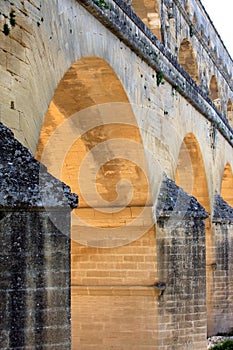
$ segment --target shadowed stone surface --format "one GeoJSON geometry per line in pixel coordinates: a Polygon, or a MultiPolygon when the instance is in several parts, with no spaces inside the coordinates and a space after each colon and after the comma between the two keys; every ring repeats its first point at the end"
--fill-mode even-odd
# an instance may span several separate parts
{"type": "Polygon", "coordinates": [[[70,349],[70,214],[71,208],[77,207],[77,196],[71,193],[69,187],[57,180],[46,172],[46,168],[33,158],[29,151],[13,138],[13,133],[0,124],[0,146],[1,150],[0,159],[0,249],[0,349],[70,349]]]}
{"type": "Polygon", "coordinates": [[[228,205],[228,203],[223,200],[220,195],[216,195],[215,198],[213,220],[213,226],[214,252],[215,260],[212,267],[214,276],[214,280],[213,291],[214,295],[213,314],[214,334],[221,333],[229,333],[232,329],[232,319],[233,297],[233,257],[232,253],[233,237],[233,208],[228,205]]]}
{"type": "Polygon", "coordinates": [[[206,262],[205,231],[205,225],[204,220],[208,215],[204,209],[197,201],[194,197],[188,195],[171,180],[164,175],[162,184],[160,190],[156,211],[157,217],[157,227],[156,232],[159,280],[164,287],[159,298],[158,312],[159,336],[158,334],[159,341],[158,348],[169,350],[173,349],[184,348],[189,344],[194,349],[202,349],[206,348],[206,280],[205,276],[206,262]]]}
{"type": "Polygon", "coordinates": [[[162,183],[160,189],[158,200],[155,212],[157,219],[165,218],[169,218],[172,216],[177,219],[188,218],[199,218],[204,219],[208,217],[208,213],[204,209],[197,200],[196,198],[186,193],[183,189],[176,185],[174,181],[170,179],[164,174],[162,183]]]}
{"type": "Polygon", "coordinates": [[[223,199],[220,195],[217,194],[215,197],[214,209],[213,214],[213,222],[216,223],[227,223],[232,224],[233,222],[233,208],[225,201],[223,199]]]}
{"type": "Polygon", "coordinates": [[[0,207],[41,207],[60,207],[69,206],[73,208],[77,207],[78,201],[78,197],[70,192],[70,188],[49,174],[47,172],[46,167],[33,158],[29,150],[20,144],[14,137],[13,133],[0,122],[0,147],[1,151],[0,156],[0,207]]]}

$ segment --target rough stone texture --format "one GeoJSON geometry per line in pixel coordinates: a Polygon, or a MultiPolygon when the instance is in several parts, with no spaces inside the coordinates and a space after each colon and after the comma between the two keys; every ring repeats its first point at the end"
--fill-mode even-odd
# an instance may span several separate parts
{"type": "Polygon", "coordinates": [[[158,198],[158,201],[154,215],[155,215],[155,221],[167,218],[170,219],[173,215],[176,220],[186,218],[184,219],[191,218],[199,218],[204,219],[208,217],[208,214],[204,208],[198,203],[197,199],[192,196],[187,194],[184,190],[176,185],[175,182],[167,177],[166,174],[163,174],[163,179],[162,181],[158,198]]]}
{"type": "MultiPolygon", "coordinates": [[[[154,36],[133,11],[133,7],[128,7],[121,0],[99,1],[53,0],[13,0],[1,1],[1,13],[9,15],[12,5],[16,15],[16,27],[12,28],[9,37],[0,32],[0,120],[13,130],[18,140],[35,152],[46,112],[58,85],[70,67],[73,71],[74,80],[66,81],[64,85],[75,84],[82,93],[68,105],[76,113],[75,104],[84,109],[89,107],[88,103],[102,104],[110,94],[104,94],[98,82],[108,80],[105,75],[111,68],[126,95],[129,106],[133,109],[146,152],[156,157],[154,162],[149,160],[148,176],[154,193],[158,192],[160,181],[155,163],[171,178],[175,178],[178,156],[182,143],[187,133],[191,133],[200,146],[204,169],[208,170],[206,202],[209,210],[212,206],[215,193],[221,193],[222,173],[227,162],[233,168],[232,137],[227,110],[228,99],[233,100],[232,81],[232,61],[198,0],[180,1],[158,1],[161,26],[161,42],[154,36]],[[196,84],[178,63],[178,52],[184,37],[189,41],[196,57],[200,86],[196,84]],[[76,63],[91,56],[97,67],[100,59],[103,69],[96,70],[95,65],[87,64],[87,72],[93,72],[94,82],[98,87],[98,93],[93,93],[93,80],[80,81],[80,71],[74,69],[76,63]],[[209,84],[213,75],[218,82],[220,111],[210,98],[209,84]],[[164,81],[158,86],[156,79],[157,73],[163,73],[164,81]],[[99,73],[100,79],[95,79],[99,73]]],[[[149,284],[153,278],[162,292],[166,295],[165,283],[162,278],[157,279],[157,255],[152,253],[156,248],[153,228],[145,237],[117,250],[93,249],[82,245],[74,249],[73,262],[75,280],[96,285],[101,281],[120,284],[126,280],[135,283],[139,280],[149,284]]],[[[102,341],[106,332],[109,337],[105,345],[108,350],[111,345],[111,334],[117,328],[119,332],[114,333],[115,347],[120,333],[122,344],[124,340],[124,331],[121,327],[122,321],[128,329],[127,338],[130,348],[139,314],[135,308],[138,303],[142,311],[146,325],[154,322],[157,316],[155,307],[150,314],[146,306],[154,306],[151,296],[145,298],[125,297],[114,296],[105,311],[103,324],[98,325],[98,317],[101,313],[101,306],[108,302],[108,297],[104,297],[105,289],[94,291],[103,294],[98,308],[98,296],[91,297],[88,287],[81,298],[82,288],[77,293],[78,310],[82,312],[82,317],[77,327],[77,333],[82,323],[82,346],[86,349],[95,347],[99,349],[99,343],[93,345],[88,330],[92,304],[97,310],[92,319],[97,331],[101,328],[102,341]],[[127,314],[120,313],[125,308],[136,317],[127,320],[127,314]],[[107,327],[112,306],[111,327],[107,327]]],[[[200,254],[203,235],[199,240],[199,231],[195,228],[200,219],[196,211],[189,213],[178,207],[177,212],[179,221],[190,221],[190,226],[175,225],[173,234],[182,234],[181,243],[188,242],[184,250],[168,237],[165,252],[179,252],[179,261],[188,267],[189,259],[184,253],[190,254],[191,262],[195,268],[194,254],[200,257],[202,264],[204,259],[200,254]],[[192,231],[197,240],[191,249],[192,231]]],[[[126,208],[127,215],[115,215],[113,220],[107,221],[105,215],[97,217],[92,212],[93,221],[107,228],[113,224],[121,225],[137,215],[126,208]]],[[[160,277],[163,272],[177,285],[174,275],[175,257],[169,262],[170,254],[165,254],[168,271],[158,268],[160,277]]],[[[201,204],[199,189],[203,187],[205,173],[201,170],[197,176],[194,171],[189,178],[195,177],[195,195],[201,204]]],[[[142,322],[136,345],[141,350],[150,349],[151,344],[141,344],[140,340],[149,341],[152,333],[145,335],[142,322]]],[[[191,327],[197,343],[198,332],[202,333],[199,350],[203,347],[203,323],[198,327],[193,313],[191,327]]],[[[167,213],[165,219],[160,222],[170,232],[170,224],[176,222],[173,213],[167,213]]],[[[169,314],[167,319],[159,317],[163,325],[168,320],[168,327],[173,327],[175,336],[177,332],[174,323],[178,318],[169,314]]],[[[68,92],[64,89],[61,99],[60,117],[65,108],[68,92]]],[[[116,79],[109,78],[106,90],[111,90],[115,93],[116,79]]],[[[7,190],[5,201],[6,206],[12,206],[17,196],[10,197],[7,190]]],[[[190,334],[179,322],[180,328],[178,333],[181,341],[181,331],[185,334],[187,344],[190,334]]],[[[200,169],[200,158],[193,153],[193,168],[200,169]]],[[[211,255],[213,248],[211,238],[206,245],[210,256],[208,263],[212,264],[211,255]]],[[[186,318],[182,303],[176,312],[182,320],[186,318]]],[[[201,285],[197,311],[204,299],[201,285]]],[[[59,145],[51,152],[59,158],[59,145]]],[[[1,26],[9,20],[0,15],[1,26]]],[[[52,114],[49,127],[56,123],[52,114]]],[[[191,288],[194,296],[197,291],[193,283],[191,288]]],[[[174,343],[170,333],[167,342],[174,343]]],[[[47,203],[54,208],[53,198],[47,203]]],[[[204,314],[200,312],[200,321],[204,320],[204,314]]],[[[189,275],[194,279],[195,269],[189,275]]],[[[196,305],[189,295],[191,305],[196,305]]],[[[89,219],[90,208],[85,215],[89,219]]],[[[63,347],[56,344],[56,350],[63,347]]],[[[198,204],[193,200],[193,208],[198,204]]],[[[165,338],[169,335],[165,329],[165,338]]],[[[114,99],[106,101],[113,103],[114,99]]],[[[185,277],[189,267],[184,272],[185,277]]]]}
{"type": "Polygon", "coordinates": [[[216,195],[215,199],[213,223],[213,231],[214,253],[215,259],[212,266],[212,272],[214,277],[213,294],[213,314],[214,334],[221,333],[227,333],[232,330],[233,326],[232,307],[233,309],[233,256],[232,252],[233,240],[233,208],[228,205],[219,195],[216,195]]]}
{"type": "Polygon", "coordinates": [[[69,350],[70,344],[70,246],[69,230],[70,232],[70,213],[61,210],[56,213],[63,226],[63,232],[60,232],[51,220],[48,212],[22,211],[18,208],[13,212],[6,211],[2,212],[0,224],[0,245],[1,249],[0,264],[1,323],[0,349],[18,349],[55,348],[57,345],[69,350]]]}
{"type": "Polygon", "coordinates": [[[1,151],[0,156],[0,207],[5,208],[34,208],[48,208],[69,206],[73,208],[77,207],[78,201],[77,196],[71,193],[70,188],[49,174],[48,174],[45,166],[34,159],[30,152],[15,139],[13,133],[0,122],[0,147],[1,151]]]}
{"type": "MultiPolygon", "coordinates": [[[[161,154],[160,161],[162,167],[172,179],[176,165],[174,161],[183,138],[190,131],[197,136],[205,155],[204,163],[210,174],[209,179],[210,201],[215,193],[220,191],[222,170],[228,160],[232,164],[231,147],[229,143],[232,135],[225,121],[227,98],[233,99],[232,91],[229,86],[231,80],[223,78],[222,70],[226,65],[231,71],[231,61],[201,6],[192,0],[190,14],[184,10],[184,6],[179,7],[177,0],[173,6],[173,18],[168,22],[169,4],[166,0],[160,7],[160,14],[163,19],[162,30],[167,38],[165,42],[159,42],[132,11],[133,10],[122,3],[111,2],[111,10],[101,8],[92,2],[88,5],[98,14],[98,20],[88,12],[76,0],[54,1],[33,2],[15,0],[14,4],[17,26],[11,30],[10,36],[6,36],[0,31],[0,52],[1,62],[0,69],[2,78],[0,83],[1,89],[0,101],[1,109],[0,115],[1,121],[14,130],[16,137],[35,154],[43,119],[58,84],[71,65],[84,57],[99,57],[110,65],[119,78],[131,104],[141,105],[153,111],[153,118],[144,126],[143,121],[146,119],[141,111],[136,116],[139,125],[147,130],[143,144],[154,154],[161,154]],[[198,60],[200,80],[204,83],[198,88],[177,62],[177,54],[181,39],[189,37],[198,60]],[[221,96],[223,114],[221,118],[219,112],[208,97],[208,86],[212,75],[216,75],[221,96]],[[167,137],[168,131],[167,127],[157,127],[161,123],[167,123],[180,137],[180,142],[173,143],[173,138],[167,137]],[[205,34],[211,33],[211,47],[207,48],[205,36],[201,39],[201,26],[205,22],[205,34]],[[162,71],[166,77],[164,85],[156,86],[156,70],[162,71]],[[128,44],[124,43],[116,32],[113,35],[109,28],[113,23],[128,40],[128,44]],[[198,26],[191,38],[189,32],[194,11],[198,20],[198,26]],[[213,58],[215,42],[218,47],[218,55],[223,55],[217,60],[213,58]],[[100,24],[100,13],[105,17],[105,25],[100,24]],[[227,142],[219,131],[222,127],[228,140],[227,142]],[[146,57],[155,63],[153,69],[147,62],[146,57]],[[154,151],[150,136],[157,140],[154,151]],[[216,172],[215,160],[224,163],[219,165],[216,172]],[[175,35],[168,34],[175,25],[175,35]],[[153,52],[158,56],[158,61],[153,61],[153,52]],[[9,70],[9,60],[14,62],[9,70]],[[168,53],[168,41],[171,45],[168,53]],[[109,42],[113,48],[109,51],[109,42]],[[132,45],[139,50],[132,50],[132,45]],[[201,89],[205,96],[200,95],[201,89]]],[[[2,1],[1,12],[8,14],[10,10],[10,1],[2,1]]],[[[5,17],[1,16],[1,24],[3,25],[5,17]]]]}
{"type": "Polygon", "coordinates": [[[13,134],[1,124],[0,129],[0,146],[1,150],[0,159],[0,284],[0,320],[1,326],[0,349],[69,349],[70,345],[70,208],[77,206],[77,196],[70,193],[70,189],[47,173],[44,166],[41,174],[40,163],[33,158],[28,150],[13,138],[13,134]],[[42,189],[39,181],[42,176],[42,189]]]}
{"type": "Polygon", "coordinates": [[[205,236],[205,227],[204,220],[207,216],[206,212],[195,199],[185,193],[169,179],[164,177],[159,196],[157,207],[157,222],[156,233],[158,264],[158,277],[159,283],[163,288],[159,297],[158,310],[158,348],[170,350],[179,348],[184,349],[192,348],[197,350],[206,348],[206,284],[205,271],[206,259],[205,236]],[[182,209],[177,211],[178,200],[182,202],[182,209]]]}
{"type": "MultiPolygon", "coordinates": [[[[146,63],[157,71],[162,71],[164,78],[177,90],[192,104],[199,110],[212,122],[216,123],[218,130],[231,142],[229,127],[226,116],[222,115],[211,99],[209,98],[208,83],[204,74],[198,72],[203,80],[203,85],[201,88],[191,79],[189,75],[177,62],[177,54],[179,42],[177,38],[180,34],[180,27],[185,23],[186,29],[193,25],[187,15],[178,1],[175,1],[174,17],[177,21],[176,25],[177,31],[175,37],[169,39],[169,33],[162,30],[164,41],[168,45],[163,45],[148,28],[138,17],[134,12],[133,8],[127,5],[125,1],[119,0],[113,2],[110,0],[105,8],[98,1],[86,0],[82,2],[91,13],[96,17],[115,34],[119,37],[139,55],[146,63]],[[218,115],[217,119],[210,111],[205,102],[206,100],[218,115]],[[179,15],[180,11],[184,17],[181,25],[179,15]],[[171,51],[167,50],[167,46],[171,46],[171,51]]],[[[197,46],[197,54],[198,60],[202,60],[198,51],[198,45],[199,48],[204,46],[207,51],[208,56],[212,58],[210,50],[205,47],[205,42],[197,35],[196,43],[192,43],[197,46]]],[[[195,9],[204,22],[207,13],[202,13],[203,9],[196,9],[195,9]]],[[[230,79],[231,74],[225,74],[227,85],[230,84],[230,79]]],[[[232,64],[230,57],[226,53],[226,59],[229,63],[229,68],[232,64]]],[[[164,6],[165,12],[169,11],[169,4],[164,6]]],[[[219,46],[223,44],[218,42],[218,37],[214,37],[219,46]]],[[[204,50],[202,50],[204,57],[205,55],[204,50]]],[[[161,17],[163,12],[161,9],[161,17]]],[[[223,69],[218,67],[220,71],[223,69]]],[[[223,109],[226,110],[226,105],[223,109]]],[[[164,18],[161,19],[163,23],[164,18]]]]}
{"type": "Polygon", "coordinates": [[[213,211],[213,216],[212,220],[214,223],[225,224],[233,224],[233,208],[225,201],[223,199],[220,195],[216,195],[215,198],[214,206],[213,211]]]}

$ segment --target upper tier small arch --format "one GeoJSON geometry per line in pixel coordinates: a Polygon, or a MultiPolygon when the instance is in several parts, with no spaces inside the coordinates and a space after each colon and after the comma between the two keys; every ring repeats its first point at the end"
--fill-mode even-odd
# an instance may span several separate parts
{"type": "Polygon", "coordinates": [[[154,33],[157,38],[161,41],[161,24],[159,8],[158,0],[132,0],[132,4],[133,8],[134,11],[149,29],[154,33]]]}
{"type": "Polygon", "coordinates": [[[233,104],[231,100],[232,99],[228,99],[227,108],[227,118],[229,123],[232,128],[233,128],[233,104]]]}
{"type": "Polygon", "coordinates": [[[209,91],[211,100],[213,101],[217,108],[221,111],[221,102],[220,98],[219,93],[218,83],[215,75],[214,74],[211,78],[209,86],[209,91]]]}
{"type": "Polygon", "coordinates": [[[178,59],[180,64],[187,72],[196,83],[199,84],[199,77],[198,68],[195,55],[190,42],[186,37],[181,43],[179,50],[179,54],[178,59]]]}

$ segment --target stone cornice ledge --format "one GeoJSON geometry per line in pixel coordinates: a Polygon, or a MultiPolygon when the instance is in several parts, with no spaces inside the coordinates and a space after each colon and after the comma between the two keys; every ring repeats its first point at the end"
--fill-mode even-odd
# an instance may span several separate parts
{"type": "Polygon", "coordinates": [[[227,140],[232,147],[233,145],[233,135],[232,130],[227,121],[204,91],[195,83],[184,69],[179,65],[177,61],[165,47],[145,25],[133,11],[130,6],[127,6],[123,0],[76,0],[103,24],[107,27],[139,56],[143,60],[150,66],[158,72],[162,72],[165,79],[198,110],[204,115],[223,136],[227,140]]]}

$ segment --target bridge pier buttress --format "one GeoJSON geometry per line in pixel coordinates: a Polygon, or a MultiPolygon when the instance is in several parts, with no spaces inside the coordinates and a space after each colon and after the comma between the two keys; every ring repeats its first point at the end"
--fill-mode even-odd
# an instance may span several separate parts
{"type": "Polygon", "coordinates": [[[68,187],[47,173],[46,168],[33,158],[28,150],[13,138],[12,132],[1,124],[0,129],[1,136],[0,141],[1,154],[0,177],[0,257],[1,263],[0,294],[1,298],[0,311],[0,322],[1,326],[0,349],[30,349],[34,348],[59,349],[70,349],[70,227],[70,212],[72,207],[76,206],[77,197],[71,193],[68,187]]]}
{"type": "Polygon", "coordinates": [[[204,209],[195,198],[187,194],[170,179],[164,178],[160,191],[156,213],[157,226],[156,229],[156,238],[158,265],[158,286],[163,287],[158,300],[158,348],[163,350],[188,349],[193,349],[198,350],[206,348],[207,321],[206,308],[206,280],[205,276],[206,260],[205,233],[205,220],[208,215],[204,209]]]}
{"type": "Polygon", "coordinates": [[[232,331],[233,319],[232,315],[233,301],[233,255],[232,251],[233,237],[233,208],[228,205],[218,194],[215,198],[214,212],[212,221],[213,231],[213,247],[215,259],[211,267],[212,269],[214,285],[213,286],[213,323],[212,332],[213,334],[222,333],[227,333],[232,331]]]}

